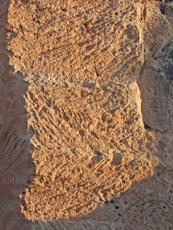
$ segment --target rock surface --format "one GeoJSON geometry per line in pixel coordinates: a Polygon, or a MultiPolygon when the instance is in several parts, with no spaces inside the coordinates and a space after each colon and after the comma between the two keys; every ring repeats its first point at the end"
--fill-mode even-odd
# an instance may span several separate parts
{"type": "Polygon", "coordinates": [[[30,0],[10,1],[0,0],[0,103],[1,107],[0,120],[0,229],[6,230],[25,229],[55,229],[60,230],[69,229],[76,230],[95,229],[121,230],[172,229],[173,223],[173,140],[172,136],[173,126],[173,5],[172,1],[119,0],[115,1],[78,1],[30,0]]]}

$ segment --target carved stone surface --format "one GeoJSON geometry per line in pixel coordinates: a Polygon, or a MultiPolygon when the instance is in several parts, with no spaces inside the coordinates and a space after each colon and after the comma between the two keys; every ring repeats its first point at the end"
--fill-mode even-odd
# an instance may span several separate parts
{"type": "Polygon", "coordinates": [[[26,0],[14,1],[0,0],[0,163],[0,230],[28,230],[32,229],[55,230],[89,230],[105,229],[112,230],[139,230],[158,229],[171,230],[173,225],[173,181],[172,177],[173,169],[173,139],[171,135],[173,128],[173,111],[172,107],[173,93],[173,62],[173,6],[171,1],[150,1],[138,0],[84,1],[26,0]]]}

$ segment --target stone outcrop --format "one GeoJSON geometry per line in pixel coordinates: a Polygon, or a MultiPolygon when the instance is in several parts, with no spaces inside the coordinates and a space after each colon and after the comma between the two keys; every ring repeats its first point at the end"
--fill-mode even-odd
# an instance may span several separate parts
{"type": "Polygon", "coordinates": [[[146,1],[142,0],[92,1],[16,0],[6,1],[0,0],[0,103],[1,107],[0,120],[0,157],[1,161],[0,174],[0,229],[6,230],[23,229],[94,229],[128,230],[132,229],[171,229],[173,224],[172,220],[173,206],[172,196],[173,190],[172,184],[173,142],[171,135],[173,128],[173,109],[172,105],[173,93],[173,6],[172,1],[146,1]]]}

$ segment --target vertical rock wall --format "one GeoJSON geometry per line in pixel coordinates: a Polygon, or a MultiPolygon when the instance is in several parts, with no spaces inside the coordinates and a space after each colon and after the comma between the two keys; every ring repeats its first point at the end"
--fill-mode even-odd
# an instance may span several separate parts
{"type": "Polygon", "coordinates": [[[11,0],[8,4],[2,0],[2,10],[0,71],[1,75],[0,84],[1,101],[0,132],[1,147],[0,154],[2,165],[0,169],[1,182],[0,223],[3,229],[31,229],[31,219],[33,229],[124,229],[162,229],[165,223],[170,227],[172,219],[171,214],[173,209],[169,200],[171,188],[172,156],[172,140],[170,135],[172,128],[172,69],[172,8],[171,3],[160,3],[156,1],[121,1],[75,1],[23,0],[19,1],[11,0]],[[47,221],[47,223],[37,222],[38,221],[47,221]],[[161,221],[160,226],[157,219],[161,221]]]}

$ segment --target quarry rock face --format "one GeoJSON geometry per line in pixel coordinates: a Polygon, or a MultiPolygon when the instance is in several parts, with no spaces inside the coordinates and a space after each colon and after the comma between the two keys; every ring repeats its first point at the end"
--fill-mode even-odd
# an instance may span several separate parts
{"type": "Polygon", "coordinates": [[[0,125],[0,230],[51,229],[61,230],[68,229],[92,229],[121,230],[172,229],[173,223],[173,140],[172,136],[173,124],[173,1],[148,1],[140,0],[94,1],[14,0],[0,0],[0,125]]]}

